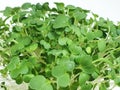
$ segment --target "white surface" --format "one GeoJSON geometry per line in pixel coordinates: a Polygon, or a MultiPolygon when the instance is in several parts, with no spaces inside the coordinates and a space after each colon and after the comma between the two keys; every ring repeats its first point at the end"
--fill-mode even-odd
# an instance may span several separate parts
{"type": "MultiPolygon", "coordinates": [[[[85,9],[91,10],[92,12],[97,14],[102,17],[107,18],[108,18],[113,21],[116,22],[120,21],[120,0],[70,0],[72,1],[68,0],[0,0],[0,10],[2,10],[7,6],[12,6],[10,7],[19,6],[26,2],[36,3],[40,2],[38,3],[49,2],[51,7],[52,5],[53,7],[53,2],[64,2],[66,5],[69,4],[81,7],[85,9]]],[[[113,90],[120,90],[120,88],[115,87],[113,90]]]]}

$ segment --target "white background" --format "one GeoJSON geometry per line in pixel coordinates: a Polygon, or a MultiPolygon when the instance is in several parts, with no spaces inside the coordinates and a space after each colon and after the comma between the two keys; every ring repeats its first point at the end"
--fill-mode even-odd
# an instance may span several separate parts
{"type": "MultiPolygon", "coordinates": [[[[85,9],[91,10],[92,12],[97,14],[102,17],[107,18],[108,18],[116,23],[116,22],[120,21],[120,0],[0,0],[0,10],[6,9],[4,8],[7,6],[13,7],[15,6],[19,6],[26,2],[36,3],[40,2],[39,3],[49,2],[51,7],[52,5],[53,7],[53,2],[63,2],[67,5],[69,4],[81,7],[85,9]]],[[[115,87],[114,90],[120,90],[120,88],[115,87]]]]}

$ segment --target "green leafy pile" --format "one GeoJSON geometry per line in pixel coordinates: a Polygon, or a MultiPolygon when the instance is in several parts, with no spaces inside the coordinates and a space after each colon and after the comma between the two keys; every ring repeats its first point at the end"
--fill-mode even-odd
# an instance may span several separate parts
{"type": "Polygon", "coordinates": [[[4,70],[1,70],[1,73],[6,74],[8,71],[11,78],[15,80],[18,85],[24,82],[28,83],[29,90],[91,90],[98,86],[100,90],[107,90],[110,85],[110,80],[114,81],[116,85],[120,86],[120,29],[120,25],[115,25],[111,20],[106,20],[102,17],[98,17],[98,15],[91,13],[89,10],[85,10],[81,8],[70,5],[65,6],[64,3],[55,3],[56,7],[52,8],[49,7],[49,3],[45,2],[47,3],[42,4],[38,3],[37,4],[25,3],[20,7],[16,7],[12,8],[7,6],[2,12],[5,18],[0,18],[0,55],[2,58],[2,62],[5,67],[4,70]],[[90,13],[92,14],[92,17],[88,17],[90,13]]]}

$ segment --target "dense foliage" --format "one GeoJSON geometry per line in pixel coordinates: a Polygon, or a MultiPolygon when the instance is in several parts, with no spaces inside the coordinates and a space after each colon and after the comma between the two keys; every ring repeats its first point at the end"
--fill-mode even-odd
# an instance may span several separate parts
{"type": "Polygon", "coordinates": [[[85,10],[81,8],[70,5],[65,6],[64,3],[55,3],[56,7],[52,8],[49,7],[49,3],[45,2],[47,3],[42,4],[36,3],[38,4],[25,3],[20,7],[16,7],[12,8],[7,6],[2,12],[4,17],[0,18],[0,49],[1,63],[6,67],[0,72],[4,75],[9,73],[10,77],[15,80],[18,85],[24,82],[28,83],[29,90],[89,90],[94,89],[98,85],[100,90],[105,90],[109,88],[109,84],[110,80],[114,81],[116,85],[120,86],[120,29],[120,25],[116,25],[111,21],[107,19],[107,20],[97,15],[92,13],[88,10],[85,10]],[[91,18],[88,14],[92,14],[91,18]]]}

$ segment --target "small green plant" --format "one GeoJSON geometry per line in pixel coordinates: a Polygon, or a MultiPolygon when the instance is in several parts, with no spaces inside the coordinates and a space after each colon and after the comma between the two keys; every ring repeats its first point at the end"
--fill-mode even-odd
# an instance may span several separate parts
{"type": "Polygon", "coordinates": [[[2,58],[2,64],[5,68],[0,72],[4,75],[8,72],[11,78],[15,80],[18,85],[24,82],[28,83],[29,90],[94,90],[96,86],[99,86],[99,90],[107,90],[110,86],[110,80],[113,80],[116,85],[120,86],[120,25],[115,25],[111,20],[106,20],[102,17],[98,17],[98,15],[92,13],[88,10],[85,10],[81,8],[70,5],[65,6],[64,3],[55,3],[56,7],[50,8],[48,3],[41,4],[37,3],[38,4],[25,3],[20,7],[16,7],[12,8],[10,7],[6,7],[5,10],[1,11],[4,17],[0,19],[0,55],[2,58]],[[93,17],[87,17],[91,13],[93,17]]]}

